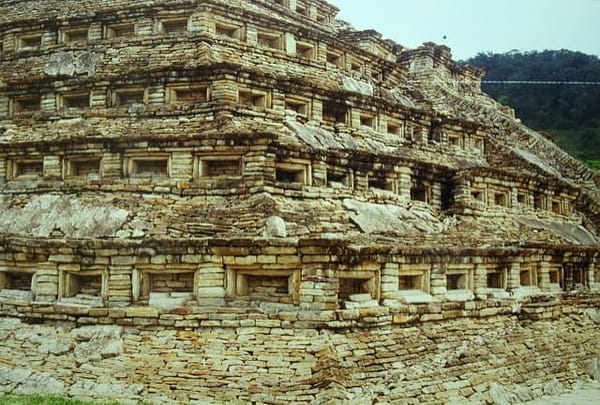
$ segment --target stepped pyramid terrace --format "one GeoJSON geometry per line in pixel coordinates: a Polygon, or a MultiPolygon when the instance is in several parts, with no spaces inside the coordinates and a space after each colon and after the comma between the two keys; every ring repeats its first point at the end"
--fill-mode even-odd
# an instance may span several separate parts
{"type": "Polygon", "coordinates": [[[566,154],[551,139],[524,126],[509,107],[500,105],[480,90],[482,70],[454,62],[449,48],[429,42],[410,50],[372,30],[359,31],[335,17],[339,10],[323,0],[29,1],[4,0],[0,17],[0,338],[0,393],[52,393],[75,397],[168,403],[513,403],[564,389],[585,376],[600,377],[600,174],[566,154]]]}

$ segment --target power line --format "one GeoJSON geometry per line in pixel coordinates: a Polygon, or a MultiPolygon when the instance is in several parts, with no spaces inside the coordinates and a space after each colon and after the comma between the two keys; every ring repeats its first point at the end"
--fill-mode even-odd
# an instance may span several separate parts
{"type": "Polygon", "coordinates": [[[588,86],[600,85],[600,82],[582,81],[534,81],[522,80],[524,81],[516,80],[483,80],[481,84],[488,84],[511,85],[569,85],[588,86]]]}

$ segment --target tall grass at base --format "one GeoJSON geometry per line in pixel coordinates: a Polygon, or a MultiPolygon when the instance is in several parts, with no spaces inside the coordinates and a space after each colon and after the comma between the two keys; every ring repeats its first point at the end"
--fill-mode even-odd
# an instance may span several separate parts
{"type": "Polygon", "coordinates": [[[0,396],[0,405],[118,405],[118,402],[92,402],[66,398],[62,397],[52,396],[32,395],[34,396],[0,396]]]}

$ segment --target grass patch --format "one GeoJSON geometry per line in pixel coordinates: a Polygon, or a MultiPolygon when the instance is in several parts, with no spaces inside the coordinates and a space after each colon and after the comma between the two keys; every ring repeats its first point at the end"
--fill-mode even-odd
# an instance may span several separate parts
{"type": "Polygon", "coordinates": [[[598,170],[600,170],[600,160],[585,160],[585,163],[589,165],[592,168],[598,170]]]}
{"type": "Polygon", "coordinates": [[[31,396],[0,396],[0,405],[98,405],[100,404],[105,405],[118,405],[118,402],[94,402],[84,401],[55,396],[50,396],[35,395],[31,396]]]}
{"type": "Polygon", "coordinates": [[[573,156],[584,161],[587,163],[592,165],[597,163],[588,163],[600,161],[600,128],[579,128],[570,130],[560,129],[550,129],[546,130],[551,134],[558,144],[563,149],[573,156]]]}

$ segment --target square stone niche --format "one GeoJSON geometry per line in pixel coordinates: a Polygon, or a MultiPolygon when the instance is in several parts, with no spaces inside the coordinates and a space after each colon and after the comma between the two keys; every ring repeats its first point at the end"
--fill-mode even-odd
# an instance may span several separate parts
{"type": "Polygon", "coordinates": [[[473,288],[473,281],[474,270],[472,265],[465,265],[463,266],[449,266],[446,272],[446,299],[450,301],[468,301],[474,299],[473,288]]]}
{"type": "Polygon", "coordinates": [[[149,306],[161,308],[175,308],[185,306],[195,299],[195,294],[197,282],[197,272],[193,269],[180,269],[152,270],[136,269],[133,273],[133,296],[135,301],[142,304],[147,303],[149,306]]]}
{"type": "Polygon", "coordinates": [[[434,302],[434,298],[429,294],[430,290],[430,266],[413,266],[405,265],[401,270],[398,279],[398,292],[395,294],[398,300],[406,304],[413,304],[434,302]]]}
{"type": "Polygon", "coordinates": [[[33,298],[33,285],[34,273],[30,272],[16,271],[0,271],[0,299],[4,298],[27,301],[31,301],[33,298]]]}
{"type": "Polygon", "coordinates": [[[196,177],[203,178],[226,177],[240,177],[243,172],[243,159],[241,155],[214,155],[210,156],[198,156],[196,159],[196,177]]]}
{"type": "Polygon", "coordinates": [[[380,299],[380,283],[381,279],[380,272],[376,270],[359,270],[355,271],[338,271],[338,300],[340,307],[349,308],[371,306],[377,306],[380,299]]]}
{"type": "Polygon", "coordinates": [[[104,301],[106,297],[108,276],[104,270],[97,270],[95,271],[67,272],[68,271],[61,272],[59,282],[59,300],[64,303],[97,307],[104,305],[104,301]]]}
{"type": "Polygon", "coordinates": [[[535,263],[530,263],[526,264],[522,264],[519,270],[518,275],[519,285],[515,288],[513,288],[512,292],[513,298],[519,300],[524,299],[528,297],[537,295],[541,293],[538,284],[538,271],[537,267],[535,263]]]}
{"type": "Polygon", "coordinates": [[[270,302],[286,304],[296,304],[299,300],[300,270],[271,270],[247,268],[228,268],[226,274],[226,282],[227,286],[226,291],[229,298],[261,302],[270,302]]]}
{"type": "Polygon", "coordinates": [[[485,272],[485,278],[480,280],[475,287],[475,290],[479,299],[488,299],[492,298],[497,299],[507,299],[511,297],[507,290],[508,284],[508,270],[507,266],[497,265],[491,265],[487,269],[481,268],[479,269],[485,272]],[[482,284],[484,280],[486,284],[482,284]]]}

